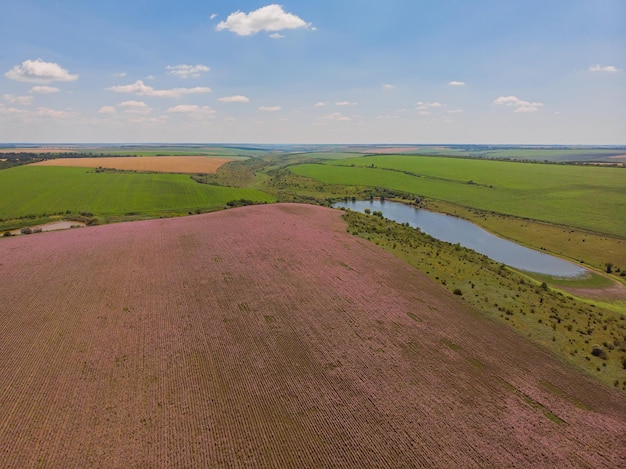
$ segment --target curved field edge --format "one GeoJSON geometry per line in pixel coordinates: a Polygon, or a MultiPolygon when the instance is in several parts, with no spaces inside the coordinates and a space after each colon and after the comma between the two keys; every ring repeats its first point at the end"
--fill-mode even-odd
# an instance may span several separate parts
{"type": "Polygon", "coordinates": [[[261,191],[252,189],[212,186],[195,182],[189,176],[176,174],[159,174],[99,172],[79,168],[23,166],[0,171],[0,219],[8,220],[23,217],[40,217],[45,214],[90,212],[98,216],[111,217],[129,214],[145,214],[156,216],[162,213],[184,213],[200,210],[223,208],[226,203],[233,200],[246,199],[256,202],[274,202],[274,197],[261,191]]]}
{"type": "Polygon", "coordinates": [[[313,178],[328,184],[339,184],[378,187],[385,187],[479,209],[584,229],[621,237],[626,231],[626,171],[614,168],[583,167],[473,160],[452,158],[412,157],[364,157],[324,164],[293,165],[290,170],[296,174],[313,178]],[[429,163],[422,168],[423,161],[429,163]]]}
{"type": "Polygon", "coordinates": [[[0,247],[4,267],[11,273],[0,285],[3,302],[0,317],[0,378],[8,385],[0,397],[0,436],[4,464],[10,467],[55,466],[288,467],[440,467],[571,466],[618,467],[624,463],[623,436],[626,432],[624,397],[594,382],[496,322],[486,319],[411,267],[372,244],[348,234],[338,211],[303,205],[263,205],[203,215],[111,225],[5,240],[0,247]]]}
{"type": "Polygon", "coordinates": [[[556,356],[588,373],[608,385],[626,391],[626,318],[623,307],[617,308],[618,304],[605,304],[601,301],[577,299],[570,294],[555,290],[524,274],[520,274],[474,251],[436,239],[415,229],[372,215],[368,216],[357,212],[345,211],[344,218],[348,223],[348,231],[381,247],[411,265],[484,314],[508,326],[524,337],[552,351],[556,356]]]}
{"type": "MultiPolygon", "coordinates": [[[[460,217],[470,221],[497,235],[534,249],[547,252],[606,274],[607,264],[611,264],[612,276],[604,281],[597,279],[592,282],[601,287],[616,281],[623,281],[622,272],[622,267],[626,265],[626,239],[622,238],[596,234],[583,230],[494,213],[466,207],[437,200],[429,199],[422,204],[431,210],[460,217]]],[[[565,282],[565,286],[576,286],[569,282],[565,282]]],[[[551,278],[549,281],[558,283],[558,279],[551,278]]],[[[626,267],[623,270],[626,274],[626,267]]]]}

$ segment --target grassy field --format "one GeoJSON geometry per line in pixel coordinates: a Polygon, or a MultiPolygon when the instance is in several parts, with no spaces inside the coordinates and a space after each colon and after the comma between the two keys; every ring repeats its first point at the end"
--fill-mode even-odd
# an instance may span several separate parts
{"type": "Polygon", "coordinates": [[[197,183],[185,175],[106,172],[97,173],[83,168],[43,167],[24,166],[0,171],[0,218],[4,220],[62,212],[90,212],[97,216],[118,216],[128,214],[151,214],[155,216],[167,212],[186,213],[191,211],[221,208],[229,201],[243,198],[259,202],[272,202],[275,198],[258,190],[213,186],[197,183]]]}
{"type": "Polygon", "coordinates": [[[626,358],[626,318],[623,307],[619,309],[603,307],[600,302],[585,302],[552,289],[541,287],[540,282],[519,274],[484,256],[462,247],[437,240],[417,230],[381,218],[348,211],[344,217],[349,223],[348,231],[384,248],[413,266],[490,317],[511,327],[532,341],[540,344],[565,360],[585,370],[607,384],[614,385],[626,390],[626,376],[622,360],[626,358]],[[593,344],[604,348],[605,357],[601,358],[591,355],[593,344]]]}
{"type": "Polygon", "coordinates": [[[344,160],[323,164],[294,166],[290,169],[297,174],[313,178],[328,184],[340,184],[384,187],[442,200],[468,207],[579,228],[595,232],[622,237],[626,232],[626,170],[614,168],[569,166],[448,158],[407,156],[378,156],[344,160]]]}
{"type": "Polygon", "coordinates": [[[605,270],[607,263],[612,263],[615,269],[626,270],[626,240],[550,224],[501,215],[435,200],[428,200],[425,204],[428,209],[457,216],[471,221],[500,236],[517,242],[541,251],[546,251],[586,266],[590,266],[600,270],[605,270]]]}
{"type": "Polygon", "coordinates": [[[535,161],[564,162],[576,162],[611,161],[611,157],[626,154],[626,148],[622,147],[606,148],[577,147],[565,148],[530,147],[496,147],[477,145],[470,145],[466,146],[421,146],[411,152],[422,155],[453,156],[472,158],[509,159],[535,161]]]}
{"type": "Polygon", "coordinates": [[[228,162],[233,160],[226,158],[194,156],[164,156],[154,157],[146,156],[144,157],[96,157],[74,158],[58,158],[46,160],[32,164],[32,166],[82,167],[87,168],[104,168],[122,170],[153,172],[176,173],[215,173],[219,167],[228,162]]]}

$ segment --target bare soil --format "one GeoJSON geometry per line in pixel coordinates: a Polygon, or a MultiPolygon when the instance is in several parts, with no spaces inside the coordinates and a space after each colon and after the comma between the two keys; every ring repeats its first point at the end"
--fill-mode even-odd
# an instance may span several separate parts
{"type": "Polygon", "coordinates": [[[626,463],[626,398],[570,368],[504,326],[488,320],[422,274],[371,243],[347,234],[338,210],[295,204],[252,206],[204,215],[109,225],[4,239],[0,244],[0,264],[7,275],[0,284],[0,445],[3,467],[390,467],[624,467],[626,463]]]}

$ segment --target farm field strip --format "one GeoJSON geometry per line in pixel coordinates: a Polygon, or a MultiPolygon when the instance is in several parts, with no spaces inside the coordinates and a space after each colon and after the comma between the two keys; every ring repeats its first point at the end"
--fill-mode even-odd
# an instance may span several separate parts
{"type": "Polygon", "coordinates": [[[0,253],[4,269],[13,273],[0,286],[0,355],[0,379],[9,384],[0,399],[0,444],[7,467],[57,466],[282,467],[324,466],[343,467],[475,467],[541,464],[557,467],[576,465],[618,466],[623,458],[621,439],[626,431],[624,398],[566,367],[513,332],[467,310],[467,306],[415,270],[374,245],[348,234],[337,210],[292,204],[255,206],[197,216],[119,224],[1,240],[0,253]],[[566,423],[558,423],[546,417],[547,410],[566,423]]]}
{"type": "Polygon", "coordinates": [[[340,184],[389,188],[483,210],[575,227],[620,237],[626,233],[626,171],[617,168],[585,167],[447,158],[408,156],[403,157],[385,156],[357,158],[324,164],[299,165],[290,167],[293,173],[315,179],[327,184],[340,184]]]}
{"type": "Polygon", "coordinates": [[[132,171],[160,172],[169,173],[215,173],[220,166],[234,159],[227,158],[196,156],[167,156],[117,157],[106,157],[62,158],[50,159],[31,164],[30,166],[63,167],[103,168],[132,171]]]}
{"type": "Polygon", "coordinates": [[[97,173],[80,168],[22,166],[0,171],[0,218],[9,219],[32,215],[50,214],[69,211],[74,213],[89,212],[99,215],[123,215],[127,213],[160,213],[170,211],[185,212],[200,209],[223,207],[228,201],[244,198],[259,202],[272,202],[275,198],[259,190],[212,186],[197,183],[185,175],[154,173],[150,174],[134,173],[97,173]]]}

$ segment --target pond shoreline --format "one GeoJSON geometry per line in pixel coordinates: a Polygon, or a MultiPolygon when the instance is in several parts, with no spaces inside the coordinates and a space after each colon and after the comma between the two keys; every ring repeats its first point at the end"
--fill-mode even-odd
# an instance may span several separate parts
{"type": "Polygon", "coordinates": [[[550,276],[556,278],[571,279],[583,277],[591,272],[588,268],[579,265],[572,261],[537,250],[497,235],[468,220],[453,215],[430,211],[422,208],[395,201],[375,199],[367,201],[356,201],[340,202],[333,204],[333,208],[341,208],[364,212],[381,212],[384,217],[399,223],[406,223],[438,239],[472,249],[510,267],[530,274],[537,273],[550,276]]]}

